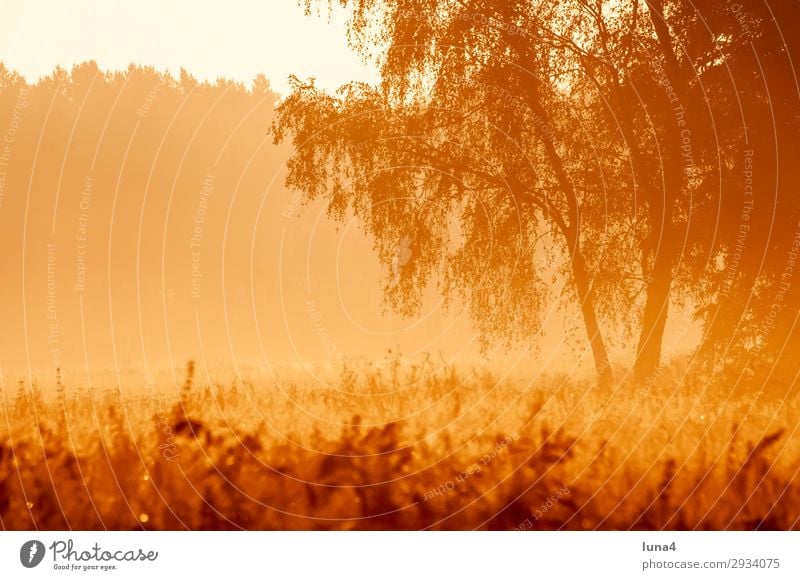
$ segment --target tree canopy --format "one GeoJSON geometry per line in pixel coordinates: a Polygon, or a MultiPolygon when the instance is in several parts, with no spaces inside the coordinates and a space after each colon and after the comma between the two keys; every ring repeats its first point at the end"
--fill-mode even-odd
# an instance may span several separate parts
{"type": "MultiPolygon", "coordinates": [[[[774,10],[788,17],[798,11],[790,2],[744,8],[717,1],[698,8],[680,2],[579,0],[569,2],[432,0],[340,0],[350,8],[350,42],[380,66],[381,82],[377,87],[349,83],[333,96],[296,78],[293,91],[279,106],[274,129],[277,142],[291,136],[295,144],[286,184],[313,198],[326,197],[332,215],[342,219],[350,210],[364,222],[389,273],[385,289],[390,305],[413,314],[428,283],[436,282],[445,297],[458,296],[468,304],[477,330],[486,341],[535,341],[555,288],[567,287],[580,310],[599,377],[611,377],[606,334],[615,330],[636,338],[636,371],[643,379],[659,368],[670,305],[687,304],[705,324],[706,344],[728,349],[724,339],[741,330],[740,321],[759,315],[762,289],[779,273],[797,221],[797,203],[782,195],[781,242],[755,234],[747,240],[748,257],[768,256],[773,265],[733,262],[741,232],[773,217],[767,191],[758,191],[758,210],[752,210],[747,185],[754,156],[775,155],[765,141],[779,131],[797,138],[796,87],[782,86],[781,102],[772,102],[759,55],[783,68],[790,49],[776,32],[774,10]],[[412,257],[397,268],[396,247],[409,239],[412,257]],[[771,114],[772,128],[760,125],[771,114]]],[[[752,346],[758,342],[752,329],[739,342],[752,346]]],[[[764,183],[776,177],[762,165],[764,183]]]]}

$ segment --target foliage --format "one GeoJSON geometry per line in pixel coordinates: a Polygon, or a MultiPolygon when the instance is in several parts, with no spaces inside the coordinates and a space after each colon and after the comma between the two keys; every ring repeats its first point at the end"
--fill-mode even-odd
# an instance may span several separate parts
{"type": "MultiPolygon", "coordinates": [[[[800,211],[792,196],[772,194],[777,183],[789,191],[797,187],[797,172],[768,165],[794,150],[797,140],[797,90],[791,58],[797,43],[787,44],[777,22],[797,19],[797,2],[747,6],[717,1],[697,6],[670,0],[619,2],[589,1],[338,0],[350,9],[350,38],[354,47],[380,65],[381,86],[346,85],[334,96],[297,80],[293,93],[279,106],[275,127],[276,141],[291,136],[295,144],[287,184],[313,198],[325,196],[332,215],[342,218],[349,209],[364,222],[386,267],[392,267],[392,248],[405,236],[414,240],[415,256],[386,289],[391,305],[415,312],[426,284],[437,279],[446,298],[455,293],[468,302],[477,329],[486,341],[534,342],[554,286],[574,291],[600,376],[608,371],[607,337],[619,329],[638,336],[636,369],[642,379],[659,367],[669,311],[678,305],[693,311],[705,327],[706,353],[724,362],[778,348],[795,324],[791,316],[780,316],[780,331],[765,336],[763,325],[786,273],[786,252],[792,252],[800,211]],[[752,152],[766,162],[754,172],[747,159],[752,152]],[[763,78],[762,57],[773,72],[772,80],[763,78]],[[751,231],[741,251],[743,227],[751,231]]],[[[305,1],[307,9],[326,2],[305,1]]]]}

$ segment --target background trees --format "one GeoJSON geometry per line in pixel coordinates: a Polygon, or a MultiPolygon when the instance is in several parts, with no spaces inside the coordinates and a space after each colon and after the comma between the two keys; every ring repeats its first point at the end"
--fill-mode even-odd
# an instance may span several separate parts
{"type": "Polygon", "coordinates": [[[281,309],[275,272],[281,225],[294,226],[280,215],[288,200],[279,184],[269,189],[287,154],[271,146],[268,134],[275,97],[262,77],[249,88],[228,81],[198,82],[185,73],[182,81],[148,67],[131,66],[123,71],[102,71],[91,61],[29,82],[0,65],[0,220],[0,269],[4,273],[0,311],[7,337],[0,362],[5,372],[21,371],[29,360],[34,371],[53,371],[48,313],[51,304],[57,315],[59,364],[66,368],[92,368],[170,366],[170,355],[182,361],[200,351],[195,309],[202,313],[202,344],[211,354],[231,352],[223,328],[230,322],[238,356],[249,362],[260,359],[254,328],[253,303],[258,304],[262,325],[272,325],[288,310],[303,322],[303,302],[281,309]],[[248,258],[254,234],[264,249],[258,256],[262,267],[253,274],[248,258]],[[48,296],[48,244],[54,245],[55,279],[48,296]],[[253,234],[260,204],[272,219],[253,234]],[[201,296],[192,297],[195,274],[200,274],[201,296]],[[251,284],[258,290],[250,304],[242,298],[251,284]],[[203,193],[208,175],[213,175],[213,195],[203,193]],[[195,235],[196,219],[202,219],[202,233],[195,235]],[[223,288],[222,261],[226,266],[223,288]],[[230,298],[226,313],[225,291],[230,298]]]}

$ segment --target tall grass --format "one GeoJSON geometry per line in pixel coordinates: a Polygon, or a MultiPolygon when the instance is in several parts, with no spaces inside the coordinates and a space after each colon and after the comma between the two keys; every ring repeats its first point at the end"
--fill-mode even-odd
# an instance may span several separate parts
{"type": "Polygon", "coordinates": [[[0,427],[0,523],[4,529],[718,529],[791,529],[799,527],[797,402],[787,397],[736,394],[725,377],[705,377],[665,371],[647,392],[628,382],[604,389],[562,377],[501,380],[486,371],[460,370],[428,360],[414,366],[392,359],[377,365],[346,366],[325,378],[210,379],[190,363],[182,383],[150,386],[128,384],[100,391],[81,387],[59,376],[53,394],[43,395],[39,387],[20,382],[15,389],[3,388],[0,427]]]}

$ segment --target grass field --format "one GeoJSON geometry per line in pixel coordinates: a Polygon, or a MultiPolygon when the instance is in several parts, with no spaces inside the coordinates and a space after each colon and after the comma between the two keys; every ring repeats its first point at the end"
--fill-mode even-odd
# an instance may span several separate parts
{"type": "Polygon", "coordinates": [[[49,389],[24,383],[4,384],[0,425],[0,523],[3,529],[544,529],[792,529],[800,527],[798,404],[785,385],[779,395],[742,397],[735,392],[737,377],[683,375],[674,364],[645,387],[625,381],[607,389],[557,376],[502,380],[488,372],[454,368],[428,359],[414,366],[389,358],[378,365],[345,366],[316,381],[307,375],[210,380],[191,363],[176,381],[126,378],[120,387],[90,389],[59,378],[49,389]]]}

